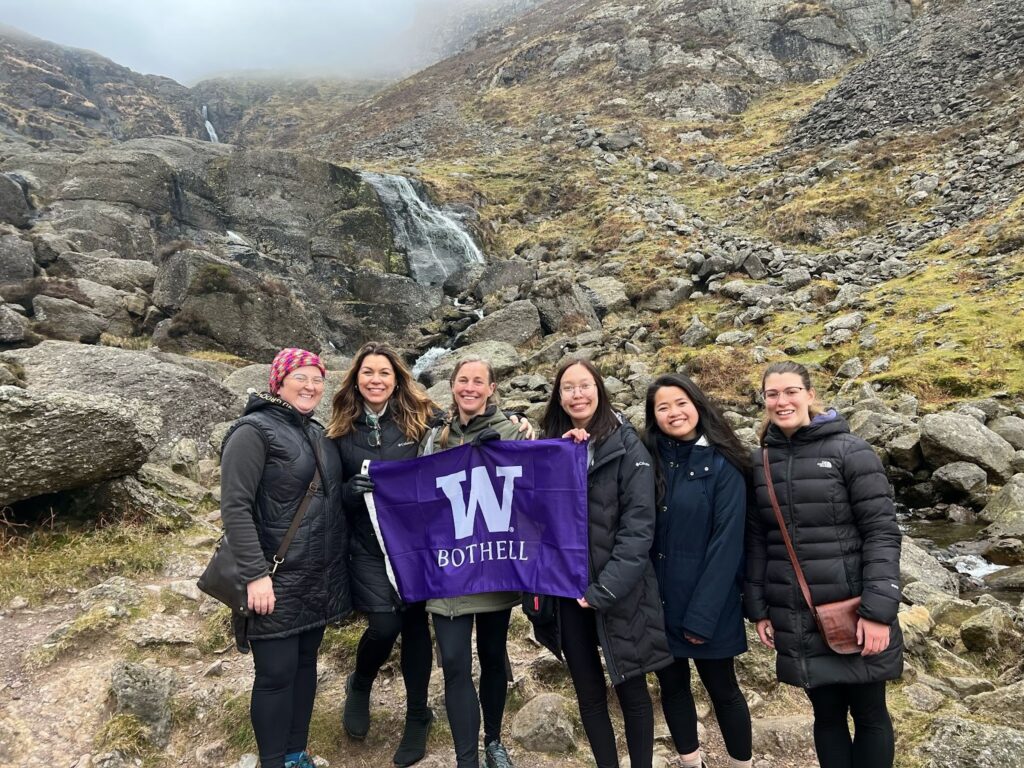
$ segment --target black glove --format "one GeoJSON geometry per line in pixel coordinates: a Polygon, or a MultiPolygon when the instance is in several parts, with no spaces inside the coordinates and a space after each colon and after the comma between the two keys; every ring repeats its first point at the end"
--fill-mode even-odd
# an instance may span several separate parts
{"type": "Polygon", "coordinates": [[[349,493],[361,495],[374,490],[374,483],[368,475],[364,474],[355,474],[349,481],[349,493]]]}
{"type": "Polygon", "coordinates": [[[499,432],[492,428],[488,427],[483,430],[473,439],[472,444],[477,446],[486,441],[502,439],[499,432]]]}

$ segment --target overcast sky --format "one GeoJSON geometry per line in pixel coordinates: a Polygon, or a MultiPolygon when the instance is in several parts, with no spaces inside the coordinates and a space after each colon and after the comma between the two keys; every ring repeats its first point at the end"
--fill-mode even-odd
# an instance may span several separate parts
{"type": "Polygon", "coordinates": [[[186,84],[220,73],[258,69],[357,75],[392,74],[402,66],[400,57],[407,45],[397,41],[410,30],[417,0],[0,0],[0,21],[40,37],[68,46],[90,49],[139,72],[166,75],[186,84]]]}

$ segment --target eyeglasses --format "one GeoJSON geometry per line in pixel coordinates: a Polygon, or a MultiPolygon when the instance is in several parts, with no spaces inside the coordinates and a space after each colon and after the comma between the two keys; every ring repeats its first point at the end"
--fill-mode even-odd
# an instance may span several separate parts
{"type": "Polygon", "coordinates": [[[571,396],[577,392],[583,395],[586,395],[593,391],[596,387],[594,383],[589,382],[578,385],[561,385],[560,390],[561,394],[566,397],[571,396]]]}
{"type": "Polygon", "coordinates": [[[784,394],[788,400],[796,396],[802,391],[805,391],[806,387],[788,387],[780,391],[774,390],[768,390],[763,392],[763,397],[766,402],[775,402],[784,394]]]}
{"type": "Polygon", "coordinates": [[[323,386],[325,382],[324,377],[309,377],[304,374],[290,374],[290,377],[296,382],[302,385],[309,383],[315,386],[323,386]]]}

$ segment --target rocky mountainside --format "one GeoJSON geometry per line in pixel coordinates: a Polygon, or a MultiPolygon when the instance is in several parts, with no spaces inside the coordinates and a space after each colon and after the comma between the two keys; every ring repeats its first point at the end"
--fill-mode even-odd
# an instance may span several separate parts
{"type": "MultiPolygon", "coordinates": [[[[246,766],[252,744],[244,713],[249,664],[219,653],[229,645],[223,614],[190,584],[215,540],[219,440],[277,347],[298,342],[326,353],[329,397],[353,348],[370,336],[399,343],[439,403],[456,355],[474,351],[494,361],[505,406],[537,417],[550,393],[550,372],[568,353],[589,356],[602,369],[613,404],[639,423],[646,386],[662,370],[688,371],[720,400],[744,441],[755,443],[757,373],[767,361],[792,356],[813,368],[821,398],[836,406],[879,454],[896,490],[906,531],[901,573],[908,668],[891,692],[901,768],[1023,766],[1024,665],[1024,150],[1018,135],[1024,109],[1024,10],[1016,0],[638,0],[547,0],[474,37],[459,53],[397,84],[209,81],[191,89],[126,71],[103,58],[5,34],[0,105],[7,129],[0,139],[0,450],[9,471],[0,475],[0,690],[13,696],[0,718],[2,761],[86,754],[79,767],[179,760],[246,766]],[[417,271],[409,225],[429,218],[439,241],[465,226],[485,255],[456,271],[417,271]],[[201,118],[204,103],[222,140],[211,144],[201,118]],[[60,710],[75,727],[39,729],[60,710]],[[82,694],[69,703],[62,680],[82,694]]],[[[519,618],[512,648],[511,740],[520,766],[583,766],[566,674],[531,643],[519,618]]],[[[313,746],[338,766],[386,764],[402,686],[387,674],[373,703],[381,719],[365,746],[344,742],[337,720],[358,623],[330,632],[313,746]]],[[[740,677],[754,713],[757,767],[814,765],[805,699],[775,685],[770,655],[756,648],[742,658],[740,677]]],[[[428,764],[450,764],[450,741],[438,731],[428,764]]],[[[723,755],[709,709],[701,705],[712,760],[723,755]]]]}

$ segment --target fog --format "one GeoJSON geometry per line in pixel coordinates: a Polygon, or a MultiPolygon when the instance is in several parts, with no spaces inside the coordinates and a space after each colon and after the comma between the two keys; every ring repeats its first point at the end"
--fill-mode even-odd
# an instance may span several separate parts
{"type": "Polygon", "coordinates": [[[428,29],[451,8],[510,1],[495,0],[91,0],[0,0],[0,22],[59,44],[92,50],[139,72],[164,75],[189,85],[211,76],[257,70],[281,71],[294,74],[390,77],[407,72],[413,63],[421,63],[428,29]]]}

